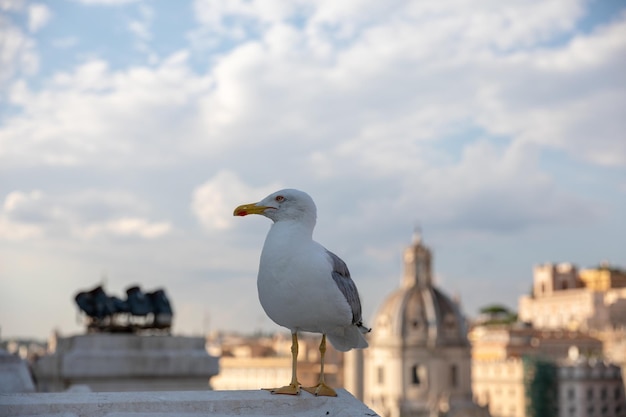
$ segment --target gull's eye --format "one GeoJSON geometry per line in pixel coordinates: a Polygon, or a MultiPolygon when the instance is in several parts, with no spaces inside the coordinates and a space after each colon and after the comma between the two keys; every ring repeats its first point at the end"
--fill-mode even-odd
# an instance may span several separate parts
{"type": "Polygon", "coordinates": [[[285,197],[281,195],[279,195],[275,197],[275,201],[281,203],[279,202],[283,202],[285,199],[285,197]]]}

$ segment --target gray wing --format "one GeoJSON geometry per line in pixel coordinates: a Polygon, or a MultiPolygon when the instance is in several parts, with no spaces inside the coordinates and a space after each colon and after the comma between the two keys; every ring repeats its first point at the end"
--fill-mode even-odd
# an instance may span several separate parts
{"type": "Polygon", "coordinates": [[[363,327],[362,320],[362,315],[361,304],[357,288],[351,277],[347,266],[343,260],[333,253],[327,250],[326,251],[332,263],[332,276],[338,287],[345,297],[352,310],[352,323],[359,327],[363,327]]]}

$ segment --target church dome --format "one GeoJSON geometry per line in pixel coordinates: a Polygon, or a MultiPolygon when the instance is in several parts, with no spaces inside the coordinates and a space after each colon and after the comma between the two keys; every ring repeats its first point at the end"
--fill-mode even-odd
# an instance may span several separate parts
{"type": "Polygon", "coordinates": [[[432,255],[428,247],[422,244],[420,236],[416,235],[412,243],[404,252],[404,268],[400,288],[391,293],[383,303],[371,322],[373,330],[369,335],[370,347],[363,351],[363,360],[366,366],[361,375],[355,374],[355,378],[362,377],[364,401],[381,415],[414,417],[438,415],[455,416],[489,416],[488,410],[472,403],[471,376],[471,347],[468,341],[465,321],[457,304],[432,283],[431,262],[432,255]]]}
{"type": "Polygon", "coordinates": [[[406,249],[404,255],[404,271],[401,287],[388,296],[379,309],[371,325],[376,330],[372,333],[371,344],[380,346],[399,343],[407,345],[430,347],[449,346],[468,347],[467,331],[464,319],[457,304],[432,284],[431,267],[431,251],[421,243],[421,239],[417,236],[414,240],[413,244],[406,249]]]}

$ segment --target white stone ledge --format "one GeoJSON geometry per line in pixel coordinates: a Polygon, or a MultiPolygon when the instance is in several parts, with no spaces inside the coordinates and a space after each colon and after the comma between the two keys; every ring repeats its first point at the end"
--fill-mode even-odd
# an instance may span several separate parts
{"type": "Polygon", "coordinates": [[[182,391],[144,392],[52,393],[8,394],[0,393],[0,417],[41,417],[45,416],[62,417],[162,417],[179,416],[192,417],[207,416],[218,417],[241,416],[267,416],[342,417],[377,416],[377,414],[344,390],[339,388],[337,397],[316,397],[304,391],[299,396],[273,395],[264,390],[246,391],[182,391]]]}

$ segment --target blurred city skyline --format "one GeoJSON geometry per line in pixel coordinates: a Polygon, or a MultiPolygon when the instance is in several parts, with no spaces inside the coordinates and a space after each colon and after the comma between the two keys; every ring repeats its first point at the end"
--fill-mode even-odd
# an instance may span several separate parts
{"type": "Polygon", "coordinates": [[[270,221],[261,217],[233,219],[232,210],[239,204],[257,201],[277,189],[289,187],[307,191],[319,206],[315,239],[346,261],[361,293],[366,322],[401,279],[402,253],[417,226],[434,255],[435,281],[459,301],[465,314],[473,317],[481,306],[500,302],[517,311],[518,298],[531,290],[533,265],[549,262],[571,262],[585,269],[605,261],[623,269],[626,265],[626,113],[626,6],[620,1],[427,2],[236,1],[200,0],[186,2],[103,0],[51,2],[0,0],[0,325],[2,337],[29,336],[45,338],[56,328],[64,334],[82,332],[73,296],[105,281],[105,291],[118,296],[135,283],[147,291],[165,287],[175,312],[174,332],[198,335],[208,330],[281,331],[264,314],[257,299],[256,274],[259,256],[270,221]]]}

